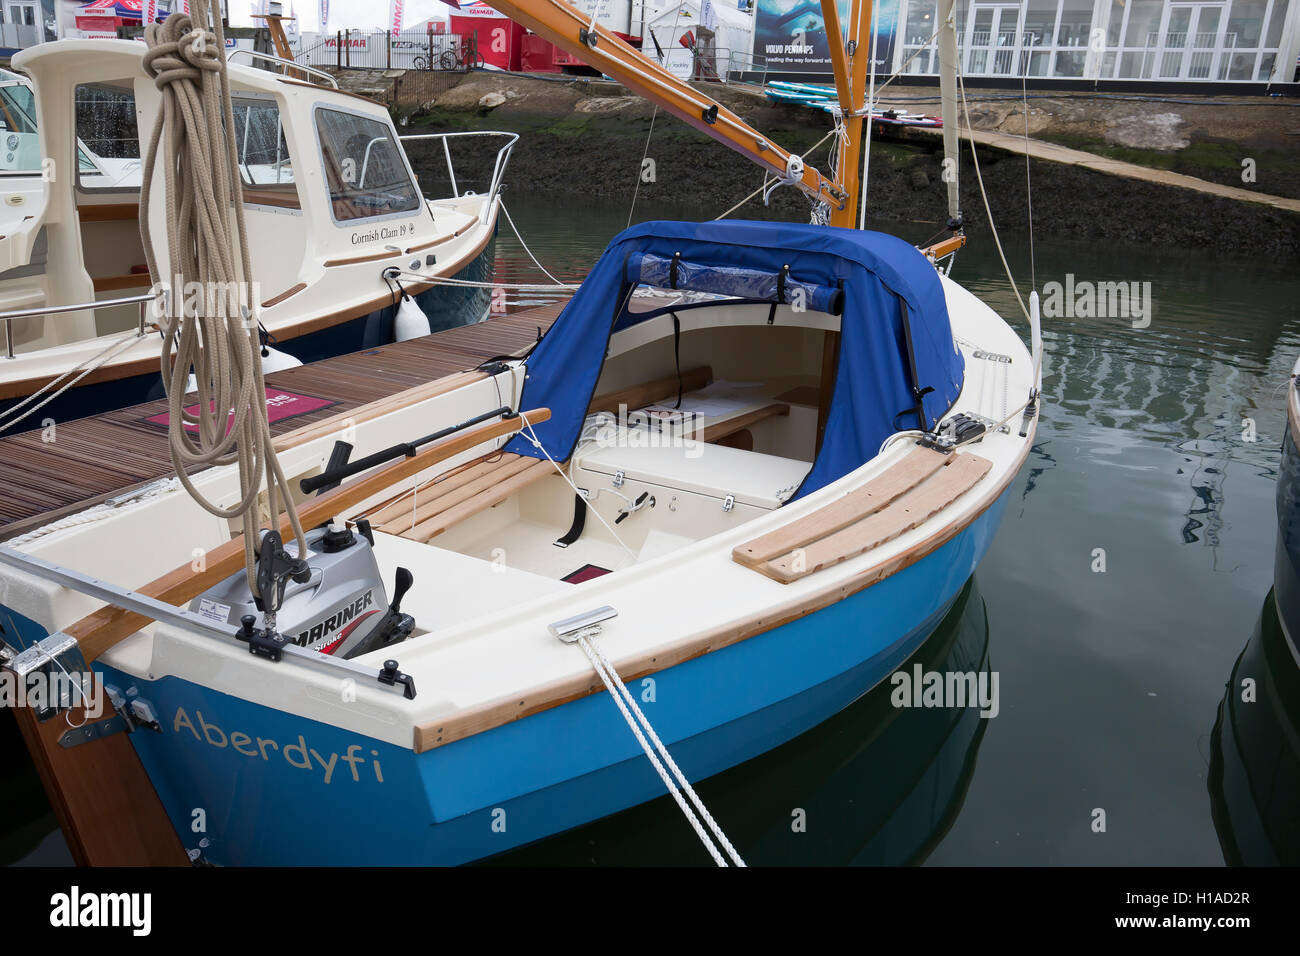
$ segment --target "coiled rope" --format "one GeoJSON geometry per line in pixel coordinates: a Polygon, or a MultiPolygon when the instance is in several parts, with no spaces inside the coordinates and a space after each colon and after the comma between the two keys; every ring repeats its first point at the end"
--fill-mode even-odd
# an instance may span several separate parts
{"type": "MultiPolygon", "coordinates": [[[[169,402],[169,450],[178,478],[198,505],[219,518],[242,520],[247,580],[254,596],[259,596],[254,569],[259,538],[258,498],[265,484],[271,521],[283,510],[288,516],[301,555],[307,554],[305,540],[288,485],[275,454],[266,413],[258,321],[233,134],[235,130],[220,18],[211,16],[208,0],[193,0],[191,16],[175,14],[146,28],[143,66],[161,93],[162,107],[152,129],[143,170],[140,207],[148,210],[160,142],[165,193],[167,265],[170,270],[170,306],[160,318],[163,345],[160,364],[169,402]],[[203,496],[193,485],[190,470],[238,463],[240,501],[224,508],[203,496]],[[198,414],[192,416],[183,406],[191,368],[198,386],[198,414]],[[196,287],[202,295],[185,294],[196,287]]],[[[151,275],[158,283],[163,277],[156,258],[147,215],[140,216],[141,235],[151,275]]]]}

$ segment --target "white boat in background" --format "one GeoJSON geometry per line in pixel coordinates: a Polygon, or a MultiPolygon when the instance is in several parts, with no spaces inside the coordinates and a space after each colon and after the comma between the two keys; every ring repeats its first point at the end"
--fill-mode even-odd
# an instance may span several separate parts
{"type": "MultiPolygon", "coordinates": [[[[434,331],[484,319],[487,315],[501,185],[515,133],[399,135],[383,105],[339,90],[330,76],[301,65],[283,76],[235,60],[229,68],[250,244],[260,283],[258,318],[274,347],[304,362],[392,342],[399,289],[384,271],[402,271],[401,287],[415,299],[434,331]],[[438,162],[445,158],[451,195],[425,200],[406,153],[406,147],[438,150],[438,162]],[[459,136],[496,137],[501,145],[491,170],[454,170],[449,142],[459,136]],[[470,181],[486,185],[480,193],[461,188],[470,181]]],[[[145,46],[134,41],[64,40],[24,50],[13,62],[25,75],[0,82],[0,112],[6,124],[0,178],[0,429],[24,430],[49,417],[61,421],[162,396],[157,341],[149,311],[155,305],[139,232],[140,154],[161,100],[140,66],[145,46]],[[38,400],[9,411],[44,388],[38,400]]]]}

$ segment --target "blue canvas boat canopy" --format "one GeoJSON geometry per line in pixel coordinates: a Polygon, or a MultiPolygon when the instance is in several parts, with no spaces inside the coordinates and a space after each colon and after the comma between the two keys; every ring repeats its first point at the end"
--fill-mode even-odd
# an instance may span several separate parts
{"type": "MultiPolygon", "coordinates": [[[[537,437],[555,460],[567,460],[576,446],[612,334],[663,313],[627,311],[630,293],[640,285],[715,294],[734,302],[791,304],[802,298],[802,310],[782,314],[779,323],[787,326],[812,312],[842,316],[838,367],[821,449],[796,498],[829,484],[875,457],[884,439],[898,430],[917,428],[918,391],[927,430],[947,412],[961,390],[965,363],[953,340],[944,294],[934,266],[913,246],[887,234],[815,225],[731,220],[711,222],[647,222],[617,235],[545,336],[526,359],[527,373],[520,408],[550,407],[553,418],[535,428],[537,437]]],[[[525,437],[516,435],[507,450],[523,455],[543,456],[525,437]]]]}

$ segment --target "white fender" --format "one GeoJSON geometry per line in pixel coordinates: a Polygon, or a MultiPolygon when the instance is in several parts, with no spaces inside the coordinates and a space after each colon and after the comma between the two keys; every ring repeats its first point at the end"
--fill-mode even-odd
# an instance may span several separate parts
{"type": "Polygon", "coordinates": [[[404,294],[400,303],[395,317],[394,330],[394,340],[400,342],[430,334],[431,328],[428,318],[412,297],[404,294]]]}

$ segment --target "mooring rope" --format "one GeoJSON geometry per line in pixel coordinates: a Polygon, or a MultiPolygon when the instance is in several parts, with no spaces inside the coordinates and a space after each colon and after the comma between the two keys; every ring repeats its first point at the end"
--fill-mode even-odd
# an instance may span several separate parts
{"type": "Polygon", "coordinates": [[[29,417],[76,386],[79,382],[125,350],[130,345],[140,338],[138,331],[132,330],[119,338],[114,340],[102,351],[64,372],[18,403],[0,414],[0,433],[5,431],[29,417]],[[25,407],[38,399],[51,389],[57,389],[31,408],[25,407]]]}
{"type": "Polygon", "coordinates": [[[505,216],[516,238],[536,267],[559,287],[568,288],[578,288],[575,285],[563,282],[557,278],[543,266],[526,243],[520,231],[514,222],[503,200],[498,198],[502,212],[505,216]]]}
{"type": "MultiPolygon", "coordinates": [[[[143,169],[140,208],[148,210],[160,142],[165,193],[167,265],[171,273],[171,306],[159,320],[162,337],[161,367],[169,404],[169,450],[178,478],[198,505],[217,517],[242,520],[247,580],[254,596],[260,596],[254,571],[259,540],[258,498],[264,483],[272,523],[283,509],[289,520],[301,556],[308,550],[288,485],[275,454],[266,412],[258,321],[237,160],[232,106],[220,18],[210,16],[209,0],[193,0],[191,16],[174,14],[146,28],[143,66],[161,93],[162,105],[151,133],[143,169]],[[195,488],[189,470],[238,463],[239,502],[222,508],[195,488]],[[192,367],[198,389],[198,415],[187,413],[183,401],[192,367]],[[191,287],[201,290],[201,297],[184,294],[191,287]]],[[[156,283],[163,279],[155,254],[147,215],[140,215],[140,230],[149,269],[156,283]]]]}
{"type": "Polygon", "coordinates": [[[735,866],[744,868],[746,864],[708,810],[664,745],[605,655],[591,642],[588,632],[581,632],[576,640],[601,678],[647,757],[718,867],[727,867],[728,863],[717,848],[719,844],[735,866]],[[712,834],[712,839],[701,823],[701,818],[712,834]],[[690,798],[694,810],[683,795],[690,798]]]}

